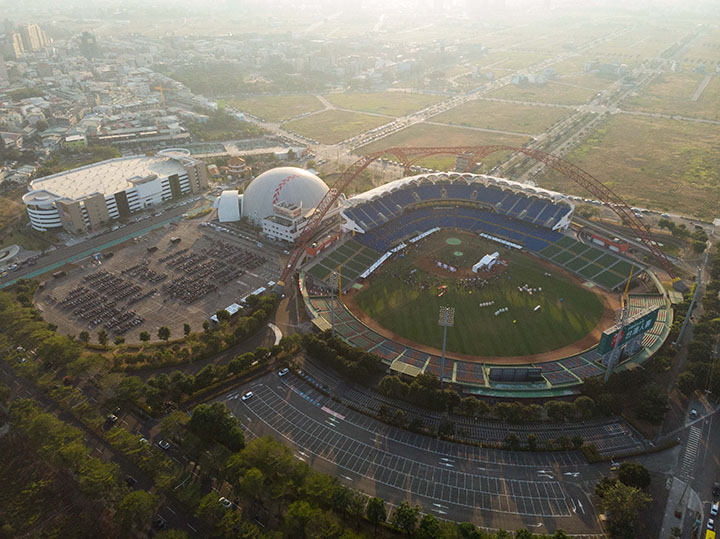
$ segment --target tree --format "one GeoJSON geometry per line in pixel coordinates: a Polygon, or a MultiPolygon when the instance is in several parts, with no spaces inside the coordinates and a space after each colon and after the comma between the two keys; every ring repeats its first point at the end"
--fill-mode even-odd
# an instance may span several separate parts
{"type": "Polygon", "coordinates": [[[150,339],[151,338],[149,332],[145,331],[141,331],[143,332],[140,332],[139,337],[140,341],[144,343],[148,342],[150,339]]]}
{"type": "Polygon", "coordinates": [[[195,517],[208,521],[211,525],[216,525],[220,522],[224,515],[226,510],[219,502],[218,495],[215,491],[211,491],[201,499],[196,510],[195,517]]]}
{"type": "Polygon", "coordinates": [[[679,374],[676,380],[676,384],[678,388],[684,395],[688,396],[696,389],[697,385],[697,380],[695,375],[692,371],[686,370],[679,374]]]}
{"type": "Polygon", "coordinates": [[[603,495],[600,502],[601,507],[608,515],[608,530],[612,538],[625,539],[631,539],[635,537],[634,526],[641,512],[652,499],[646,495],[638,488],[626,485],[616,480],[613,484],[607,484],[603,490],[603,495]]]}
{"type": "Polygon", "coordinates": [[[634,462],[623,462],[618,469],[618,479],[626,485],[641,489],[645,489],[650,485],[651,479],[649,472],[642,464],[634,462]]]}
{"type": "Polygon", "coordinates": [[[285,514],[284,525],[288,537],[296,537],[302,539],[307,537],[307,528],[309,524],[320,517],[321,511],[303,500],[299,500],[292,503],[288,508],[285,514]]]}
{"type": "Polygon", "coordinates": [[[638,407],[638,416],[654,424],[659,424],[663,419],[668,406],[668,395],[666,390],[660,386],[654,383],[646,386],[642,392],[641,398],[638,407]]]}
{"type": "Polygon", "coordinates": [[[223,402],[214,402],[212,405],[202,404],[195,408],[188,423],[188,428],[198,436],[203,441],[210,444],[215,443],[219,443],[225,446],[232,451],[240,451],[244,446],[244,435],[242,430],[238,425],[237,419],[231,414],[223,402]]]}
{"type": "Polygon", "coordinates": [[[144,490],[138,489],[131,492],[124,497],[118,506],[116,518],[118,518],[122,528],[128,534],[132,531],[138,531],[142,530],[153,515],[157,502],[157,498],[153,495],[144,490]]]}
{"type": "Polygon", "coordinates": [[[185,412],[175,411],[162,419],[159,425],[160,431],[163,437],[178,441],[181,440],[189,420],[188,416],[185,412]]]}
{"type": "Polygon", "coordinates": [[[216,311],[215,315],[217,318],[219,323],[220,322],[226,322],[230,320],[230,314],[227,310],[223,309],[221,309],[216,311]]]}
{"type": "Polygon", "coordinates": [[[125,337],[120,336],[116,336],[113,341],[115,345],[119,345],[118,346],[124,343],[125,343],[125,337]]]}
{"type": "Polygon", "coordinates": [[[88,343],[90,339],[90,335],[88,331],[83,330],[79,333],[78,338],[81,342],[86,343],[88,343]]]}
{"type": "Polygon", "coordinates": [[[262,498],[265,486],[264,483],[265,480],[263,472],[256,467],[248,469],[238,486],[239,491],[250,500],[259,502],[262,506],[263,503],[262,498]]]}
{"type": "Polygon", "coordinates": [[[477,398],[471,396],[461,399],[460,403],[458,407],[460,413],[464,415],[469,417],[473,417],[477,416],[480,404],[477,398]]]}
{"type": "Polygon", "coordinates": [[[374,497],[369,499],[366,508],[366,515],[368,519],[373,526],[375,536],[377,532],[377,525],[386,521],[387,517],[385,502],[380,498],[374,497]]]}
{"type": "Polygon", "coordinates": [[[438,434],[441,436],[450,437],[454,436],[455,432],[455,424],[451,421],[443,421],[438,428],[438,434]]]}
{"type": "Polygon", "coordinates": [[[160,326],[162,327],[158,328],[157,334],[158,338],[167,342],[168,342],[171,334],[170,329],[166,326],[160,326]]]}
{"type": "Polygon", "coordinates": [[[529,434],[527,437],[527,441],[528,449],[531,451],[536,451],[537,449],[537,435],[533,434],[529,434]]]}
{"type": "Polygon", "coordinates": [[[577,398],[574,403],[580,416],[584,419],[589,419],[594,415],[595,409],[595,403],[593,399],[584,395],[577,398]]]}
{"type": "Polygon", "coordinates": [[[518,436],[513,433],[509,433],[505,439],[505,444],[511,449],[515,451],[519,450],[521,446],[520,440],[518,436]]]}
{"type": "Polygon", "coordinates": [[[442,536],[440,523],[434,515],[426,514],[421,519],[415,536],[422,539],[434,539],[442,536]]]}
{"type": "Polygon", "coordinates": [[[408,535],[412,534],[416,527],[420,510],[419,506],[410,506],[407,502],[403,502],[397,506],[392,516],[391,524],[395,527],[403,531],[408,535]]]}
{"type": "Polygon", "coordinates": [[[191,328],[190,324],[186,323],[184,323],[183,328],[183,332],[185,337],[187,337],[189,336],[191,332],[191,328]]]}
{"type": "Polygon", "coordinates": [[[108,342],[108,332],[104,329],[102,329],[97,333],[98,343],[103,346],[106,346],[108,342]]]}

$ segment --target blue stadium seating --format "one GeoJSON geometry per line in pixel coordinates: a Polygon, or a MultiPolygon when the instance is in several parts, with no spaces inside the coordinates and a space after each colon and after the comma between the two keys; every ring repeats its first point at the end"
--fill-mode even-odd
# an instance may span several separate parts
{"type": "Polygon", "coordinates": [[[393,191],[390,196],[392,200],[402,207],[414,204],[416,200],[413,195],[410,188],[405,187],[400,189],[393,191]]]}
{"type": "Polygon", "coordinates": [[[444,187],[446,191],[448,199],[457,200],[470,200],[471,194],[475,190],[474,186],[464,183],[456,183],[454,184],[449,184],[444,187]]]}

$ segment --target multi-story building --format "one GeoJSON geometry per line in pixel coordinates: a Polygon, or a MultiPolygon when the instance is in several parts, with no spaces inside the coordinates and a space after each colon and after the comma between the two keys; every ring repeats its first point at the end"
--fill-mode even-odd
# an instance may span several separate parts
{"type": "Polygon", "coordinates": [[[189,193],[204,192],[208,187],[207,171],[204,162],[190,158],[186,150],[173,149],[163,151],[151,156],[136,156],[113,159],[30,181],[30,191],[23,198],[33,229],[40,231],[64,229],[73,234],[100,227],[113,220],[127,218],[135,212],[156,206],[189,193]]]}
{"type": "Polygon", "coordinates": [[[20,35],[22,39],[23,46],[26,51],[37,51],[43,48],[48,42],[44,32],[38,24],[26,24],[20,27],[20,35]]]}

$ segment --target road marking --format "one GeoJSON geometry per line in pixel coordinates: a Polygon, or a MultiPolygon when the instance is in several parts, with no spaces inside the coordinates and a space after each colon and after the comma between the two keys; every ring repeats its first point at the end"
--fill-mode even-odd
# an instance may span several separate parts
{"type": "Polygon", "coordinates": [[[166,509],[174,515],[176,515],[176,512],[172,509],[170,507],[166,507],[166,509]]]}
{"type": "Polygon", "coordinates": [[[197,531],[192,525],[188,523],[187,526],[192,530],[197,533],[197,531]]]}
{"type": "Polygon", "coordinates": [[[572,506],[572,510],[575,514],[577,512],[577,508],[575,503],[573,499],[571,497],[570,499],[572,506]]]}
{"type": "Polygon", "coordinates": [[[354,480],[350,477],[345,475],[340,476],[349,481],[353,481],[354,480]]]}
{"type": "Polygon", "coordinates": [[[583,515],[585,512],[582,504],[580,500],[578,498],[577,503],[578,501],[578,506],[583,515]]]}

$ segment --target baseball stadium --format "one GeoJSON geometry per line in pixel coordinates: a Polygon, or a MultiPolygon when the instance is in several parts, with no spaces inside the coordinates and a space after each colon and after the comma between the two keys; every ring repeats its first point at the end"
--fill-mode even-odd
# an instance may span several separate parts
{"type": "Polygon", "coordinates": [[[634,369],[656,353],[668,336],[672,322],[671,297],[658,276],[673,278],[672,267],[644,228],[620,198],[590,175],[557,157],[532,150],[498,147],[471,148],[395,148],[364,157],[346,171],[315,208],[285,270],[283,282],[299,267],[297,280],[307,312],[318,329],[330,330],[347,342],[380,356],[391,372],[408,378],[430,372],[466,393],[496,397],[530,398],[572,395],[587,378],[607,375],[611,370],[634,369]],[[474,163],[494,151],[524,152],[585,186],[594,198],[621,216],[648,256],[590,239],[574,221],[574,197],[498,177],[470,172],[434,172],[404,177],[348,198],[341,194],[364,167],[389,154],[409,169],[424,156],[442,153],[464,155],[474,163]],[[327,222],[340,223],[341,234],[328,234],[327,222]]]}

